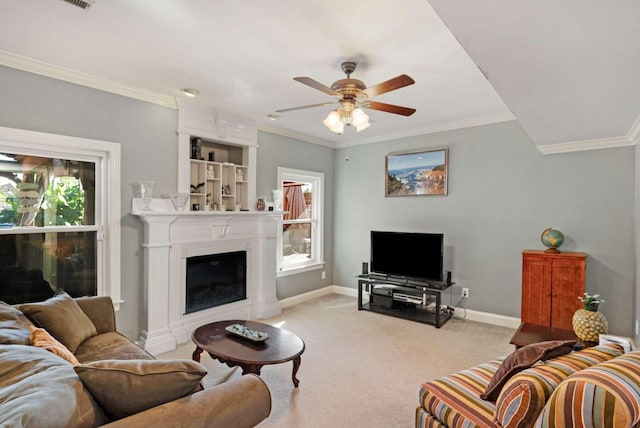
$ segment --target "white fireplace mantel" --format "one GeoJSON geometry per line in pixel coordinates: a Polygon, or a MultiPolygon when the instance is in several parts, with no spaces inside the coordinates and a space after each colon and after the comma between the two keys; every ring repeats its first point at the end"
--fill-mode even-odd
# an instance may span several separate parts
{"type": "Polygon", "coordinates": [[[223,212],[219,211],[177,212],[171,207],[168,200],[154,199],[151,205],[152,211],[140,210],[140,201],[134,199],[131,214],[137,216],[144,225],[144,284],[146,327],[140,339],[146,350],[154,355],[174,349],[178,343],[186,342],[195,328],[206,323],[226,319],[252,319],[268,318],[281,313],[281,308],[276,295],[276,234],[283,212],[265,211],[247,211],[223,212]],[[234,251],[247,251],[247,298],[241,301],[214,307],[185,315],[186,289],[186,259],[193,256],[231,252],[234,251]]]}

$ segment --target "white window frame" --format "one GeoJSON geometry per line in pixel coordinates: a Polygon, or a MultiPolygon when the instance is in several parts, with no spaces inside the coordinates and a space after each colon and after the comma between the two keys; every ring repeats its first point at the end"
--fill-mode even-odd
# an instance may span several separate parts
{"type": "Polygon", "coordinates": [[[320,269],[325,266],[324,254],[324,173],[318,172],[278,167],[277,172],[277,179],[278,189],[284,190],[283,183],[286,181],[293,181],[308,182],[312,184],[311,225],[311,251],[312,257],[308,262],[289,267],[283,266],[283,228],[281,222],[277,235],[277,276],[279,277],[320,269]]]}
{"type": "Polygon", "coordinates": [[[95,199],[96,203],[95,226],[58,226],[36,227],[16,227],[0,230],[0,234],[36,234],[50,232],[96,231],[97,277],[97,296],[110,296],[117,311],[121,301],[120,261],[120,218],[121,214],[120,191],[120,162],[121,157],[120,144],[111,142],[11,128],[0,127],[0,152],[54,158],[58,158],[95,163],[95,199]]]}

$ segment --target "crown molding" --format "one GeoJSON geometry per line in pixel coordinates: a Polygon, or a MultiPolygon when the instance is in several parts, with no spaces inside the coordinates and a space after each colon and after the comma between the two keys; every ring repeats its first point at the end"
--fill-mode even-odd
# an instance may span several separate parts
{"type": "Polygon", "coordinates": [[[606,149],[620,147],[631,146],[640,144],[640,115],[625,136],[586,140],[541,145],[537,146],[538,150],[543,154],[555,154],[589,150],[606,149]]]}
{"type": "Polygon", "coordinates": [[[386,134],[371,138],[359,139],[355,141],[340,143],[336,145],[339,148],[386,141],[415,136],[455,130],[466,128],[516,120],[515,116],[510,112],[479,116],[460,120],[445,122],[424,127],[419,127],[386,134]]]}
{"type": "Polygon", "coordinates": [[[568,142],[548,144],[537,146],[538,150],[543,154],[555,154],[573,152],[591,150],[606,149],[629,146],[636,145],[628,136],[622,136],[620,137],[615,137],[568,142]]]}
{"type": "Polygon", "coordinates": [[[638,117],[630,129],[628,133],[628,137],[631,142],[636,145],[640,144],[640,116],[638,116],[638,117]]]}
{"type": "Polygon", "coordinates": [[[177,108],[174,97],[140,88],[126,85],[103,78],[56,66],[25,57],[14,54],[6,51],[0,50],[0,65],[22,70],[28,72],[100,90],[147,102],[175,109],[177,108]]]}

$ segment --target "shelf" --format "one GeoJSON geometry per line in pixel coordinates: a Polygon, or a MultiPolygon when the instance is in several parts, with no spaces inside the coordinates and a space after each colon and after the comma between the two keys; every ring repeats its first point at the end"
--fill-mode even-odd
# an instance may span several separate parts
{"type": "MultiPolygon", "coordinates": [[[[419,309],[414,304],[398,302],[394,302],[394,304],[402,305],[404,307],[387,308],[380,306],[368,304],[363,304],[362,310],[388,315],[404,319],[429,324],[436,324],[436,314],[428,309],[419,309]]],[[[445,311],[440,313],[440,324],[442,325],[451,318],[451,314],[445,311]]]]}

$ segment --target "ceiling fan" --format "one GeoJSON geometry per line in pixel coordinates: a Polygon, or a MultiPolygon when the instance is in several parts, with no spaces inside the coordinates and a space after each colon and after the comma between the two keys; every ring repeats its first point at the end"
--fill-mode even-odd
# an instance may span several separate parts
{"type": "MultiPolygon", "coordinates": [[[[407,116],[412,115],[416,110],[411,108],[383,103],[370,100],[372,97],[411,85],[416,82],[407,75],[403,74],[391,79],[367,88],[361,80],[349,78],[356,68],[357,63],[352,61],[346,61],[341,64],[342,71],[346,74],[346,78],[336,81],[329,87],[309,77],[295,77],[294,80],[337,98],[339,105],[337,109],[331,112],[323,122],[331,131],[341,134],[345,125],[355,126],[358,132],[370,126],[368,117],[360,107],[370,109],[407,116]]],[[[336,101],[328,102],[277,110],[279,113],[334,104],[336,101]]]]}

